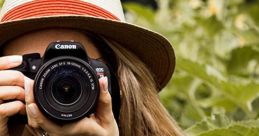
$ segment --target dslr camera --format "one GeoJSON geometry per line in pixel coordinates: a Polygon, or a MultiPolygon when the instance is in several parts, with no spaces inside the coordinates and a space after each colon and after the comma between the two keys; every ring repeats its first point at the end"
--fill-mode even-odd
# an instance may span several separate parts
{"type": "Polygon", "coordinates": [[[95,108],[98,101],[100,91],[98,78],[105,76],[108,78],[108,90],[112,97],[113,111],[118,116],[119,95],[118,86],[115,76],[108,65],[99,60],[89,58],[83,46],[79,42],[69,41],[58,41],[50,43],[45,52],[44,56],[41,58],[40,54],[36,53],[23,55],[23,63],[14,69],[20,71],[26,76],[35,80],[33,89],[35,101],[42,113],[51,119],[61,122],[69,121],[73,121],[89,115],[95,112],[95,108]]]}

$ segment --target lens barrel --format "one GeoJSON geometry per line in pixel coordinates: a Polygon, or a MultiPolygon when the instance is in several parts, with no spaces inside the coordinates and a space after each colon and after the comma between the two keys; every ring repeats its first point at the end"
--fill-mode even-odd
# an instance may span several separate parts
{"type": "Polygon", "coordinates": [[[69,56],[61,56],[52,59],[43,64],[39,70],[35,78],[34,89],[34,97],[37,104],[42,112],[46,115],[55,120],[62,121],[73,121],[81,118],[94,112],[94,108],[96,104],[99,94],[99,84],[98,79],[92,67],[88,63],[81,59],[75,57],[69,56]]]}

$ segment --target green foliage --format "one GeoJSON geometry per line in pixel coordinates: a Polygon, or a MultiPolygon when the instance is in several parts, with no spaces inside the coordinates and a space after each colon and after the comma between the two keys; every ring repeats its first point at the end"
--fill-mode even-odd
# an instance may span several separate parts
{"type": "Polygon", "coordinates": [[[187,135],[190,136],[235,136],[257,136],[259,132],[259,120],[251,120],[247,121],[233,122],[223,115],[215,115],[210,118],[208,118],[200,122],[186,130],[187,135]]]}
{"type": "Polygon", "coordinates": [[[128,21],[147,27],[164,35],[171,41],[176,53],[176,70],[171,81],[165,89],[160,94],[161,100],[172,115],[185,130],[188,135],[193,136],[249,136],[258,135],[259,129],[259,123],[258,119],[259,113],[259,69],[258,65],[259,59],[259,19],[258,15],[259,11],[259,0],[159,0],[159,10],[155,11],[143,6],[132,3],[128,3],[123,6],[128,10],[127,17],[128,21]]]}
{"type": "Polygon", "coordinates": [[[0,10],[3,4],[4,0],[0,0],[0,10]]]}

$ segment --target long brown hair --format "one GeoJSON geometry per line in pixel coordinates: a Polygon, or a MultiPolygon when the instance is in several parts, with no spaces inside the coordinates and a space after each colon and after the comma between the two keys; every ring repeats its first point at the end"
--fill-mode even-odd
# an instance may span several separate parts
{"type": "Polygon", "coordinates": [[[174,120],[169,114],[160,101],[157,92],[158,91],[156,85],[150,72],[142,61],[136,56],[121,46],[116,42],[109,40],[105,39],[106,43],[111,47],[115,54],[117,61],[118,68],[117,72],[121,95],[121,106],[119,122],[120,132],[120,136],[171,136],[183,136],[183,133],[174,120]]]}

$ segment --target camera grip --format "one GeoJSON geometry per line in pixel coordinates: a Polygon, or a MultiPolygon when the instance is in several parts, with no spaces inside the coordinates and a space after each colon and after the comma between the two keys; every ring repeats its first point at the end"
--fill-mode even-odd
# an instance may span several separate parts
{"type": "Polygon", "coordinates": [[[22,64],[17,67],[10,69],[12,70],[16,70],[21,72],[26,76],[32,79],[34,79],[37,72],[42,63],[42,61],[40,55],[41,54],[35,53],[31,54],[27,54],[23,55],[23,59],[22,64]]]}

